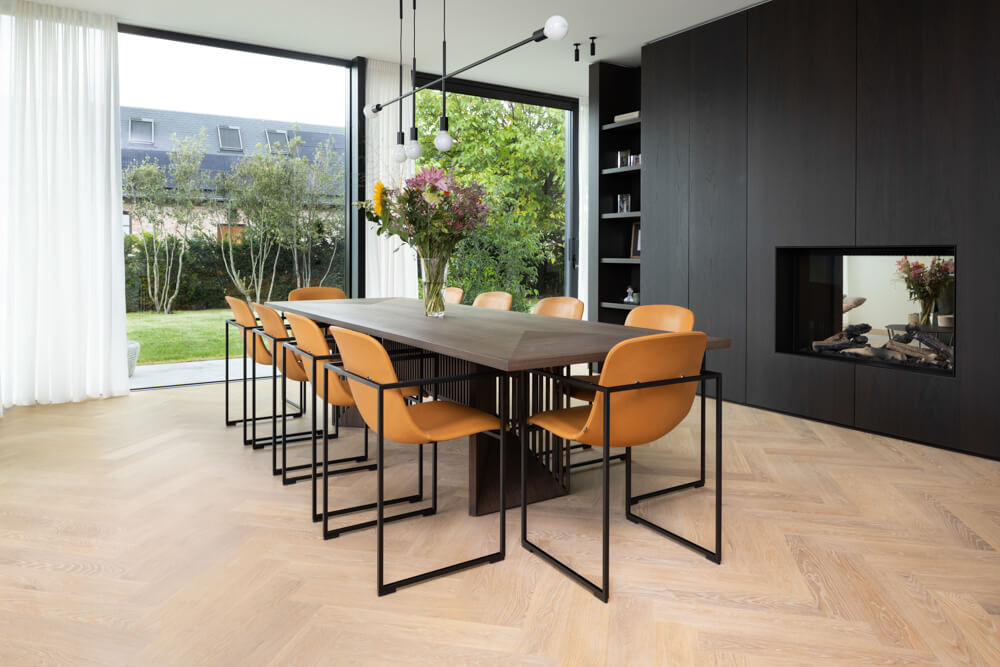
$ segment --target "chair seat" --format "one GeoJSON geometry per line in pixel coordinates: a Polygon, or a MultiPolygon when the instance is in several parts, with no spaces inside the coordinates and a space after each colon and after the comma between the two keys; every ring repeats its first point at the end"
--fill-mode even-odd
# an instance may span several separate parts
{"type": "MultiPolygon", "coordinates": [[[[593,402],[596,394],[595,390],[588,389],[577,387],[570,387],[570,393],[571,397],[577,399],[589,402],[593,402]]],[[[579,380],[595,384],[598,384],[601,375],[587,375],[585,376],[571,376],[575,380],[579,380]]]]}
{"type": "Polygon", "coordinates": [[[500,428],[499,418],[477,409],[447,401],[432,401],[413,405],[408,408],[411,417],[416,426],[427,434],[427,441],[440,442],[500,428]]]}
{"type": "Polygon", "coordinates": [[[534,426],[538,426],[551,432],[561,438],[569,440],[578,440],[585,425],[592,408],[588,405],[542,412],[529,417],[527,424],[534,426]]]}

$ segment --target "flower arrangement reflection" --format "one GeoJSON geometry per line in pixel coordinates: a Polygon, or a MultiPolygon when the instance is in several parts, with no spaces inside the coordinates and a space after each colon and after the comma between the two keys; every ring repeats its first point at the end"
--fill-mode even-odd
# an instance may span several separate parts
{"type": "Polygon", "coordinates": [[[904,281],[911,299],[921,303],[920,325],[928,325],[935,300],[939,297],[944,289],[953,283],[955,274],[955,263],[953,258],[943,259],[937,256],[932,259],[929,265],[916,261],[911,261],[905,256],[896,262],[897,274],[904,281]]]}

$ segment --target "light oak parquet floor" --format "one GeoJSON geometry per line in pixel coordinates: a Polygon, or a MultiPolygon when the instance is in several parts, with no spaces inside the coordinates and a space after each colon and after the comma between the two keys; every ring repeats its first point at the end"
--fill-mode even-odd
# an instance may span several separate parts
{"type": "MultiPolygon", "coordinates": [[[[623,466],[613,466],[611,601],[606,606],[548,565],[520,549],[518,512],[509,513],[507,560],[377,598],[374,583],[374,533],[367,530],[324,542],[309,517],[309,485],[284,487],[269,474],[270,454],[241,447],[239,429],[222,426],[220,385],[136,393],[127,398],[60,406],[15,409],[0,419],[0,664],[174,665],[463,664],[791,665],[796,664],[1000,664],[1000,463],[739,406],[725,405],[724,560],[720,566],[623,519],[623,466]]],[[[493,550],[497,536],[496,516],[470,518],[466,511],[467,458],[464,445],[442,444],[439,515],[399,522],[387,528],[387,575],[404,576],[493,550]]],[[[600,474],[596,469],[575,474],[573,495],[530,507],[532,539],[596,577],[600,567],[600,474]]],[[[697,414],[661,442],[636,449],[636,493],[688,479],[696,468],[697,414]]],[[[641,514],[712,544],[712,484],[641,505],[641,514]]],[[[411,492],[416,483],[415,448],[392,446],[387,461],[390,493],[411,492]]],[[[336,478],[332,497],[350,504],[373,498],[372,472],[336,478]]],[[[360,432],[347,428],[336,449],[347,454],[360,449],[360,432]]]]}

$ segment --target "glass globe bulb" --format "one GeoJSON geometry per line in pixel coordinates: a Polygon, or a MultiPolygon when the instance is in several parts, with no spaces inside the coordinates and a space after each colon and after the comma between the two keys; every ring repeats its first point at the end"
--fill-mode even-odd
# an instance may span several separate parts
{"type": "Polygon", "coordinates": [[[397,142],[392,148],[390,153],[390,157],[393,161],[397,163],[403,163],[406,159],[406,152],[403,144],[397,142]]]}
{"type": "Polygon", "coordinates": [[[434,143],[435,147],[441,152],[447,152],[454,146],[454,140],[447,131],[443,130],[435,136],[434,143]]]}
{"type": "Polygon", "coordinates": [[[546,20],[543,28],[543,32],[546,37],[553,40],[561,40],[567,35],[569,27],[567,21],[564,17],[557,15],[553,15],[546,20]]]}
{"type": "Polygon", "coordinates": [[[420,142],[414,139],[410,139],[405,146],[405,153],[407,158],[415,160],[421,157],[422,153],[422,148],[420,142]]]}
{"type": "Polygon", "coordinates": [[[377,112],[375,109],[375,105],[370,104],[363,107],[363,112],[364,116],[368,119],[372,119],[376,116],[377,112]]]}

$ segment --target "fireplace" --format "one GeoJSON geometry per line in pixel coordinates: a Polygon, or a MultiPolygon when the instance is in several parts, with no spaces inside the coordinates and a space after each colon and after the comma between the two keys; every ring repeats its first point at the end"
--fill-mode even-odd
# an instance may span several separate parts
{"type": "Polygon", "coordinates": [[[863,363],[947,375],[954,375],[957,337],[955,246],[911,247],[847,248],[777,248],[776,267],[776,351],[854,363],[863,363]]]}

